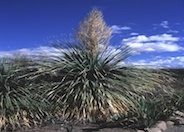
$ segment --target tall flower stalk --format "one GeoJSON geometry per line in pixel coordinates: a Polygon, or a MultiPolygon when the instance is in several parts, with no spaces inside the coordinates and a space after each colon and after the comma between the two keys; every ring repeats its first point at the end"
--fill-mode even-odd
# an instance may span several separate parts
{"type": "Polygon", "coordinates": [[[79,30],[77,34],[77,37],[80,42],[93,54],[98,51],[99,45],[108,46],[110,38],[111,38],[111,31],[109,27],[108,27],[103,19],[103,17],[102,12],[99,11],[95,9],[93,9],[89,14],[87,18],[83,19],[85,20],[80,24],[79,30]]]}

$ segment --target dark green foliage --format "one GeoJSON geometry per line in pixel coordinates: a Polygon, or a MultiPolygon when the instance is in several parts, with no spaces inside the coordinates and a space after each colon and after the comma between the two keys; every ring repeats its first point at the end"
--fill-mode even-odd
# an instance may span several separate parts
{"type": "Polygon", "coordinates": [[[148,128],[154,125],[159,121],[163,120],[167,120],[173,114],[176,109],[176,107],[172,104],[174,104],[176,100],[175,99],[171,97],[171,98],[166,97],[163,99],[155,98],[155,99],[148,97],[138,96],[135,99],[137,103],[137,111],[131,112],[126,115],[119,114],[119,115],[112,116],[111,119],[110,123],[107,123],[112,125],[126,127],[135,129],[141,129],[148,128]]]}
{"type": "Polygon", "coordinates": [[[184,111],[184,93],[183,89],[179,89],[181,90],[176,90],[174,94],[175,99],[175,103],[172,105],[175,106],[175,109],[180,111],[184,111]]]}
{"type": "Polygon", "coordinates": [[[35,124],[35,125],[40,123],[46,114],[43,110],[42,107],[44,103],[42,102],[40,97],[35,94],[31,93],[31,87],[28,85],[21,83],[22,80],[20,80],[15,71],[17,70],[14,66],[15,63],[10,63],[10,61],[5,61],[0,64],[0,129],[10,129],[8,128],[14,129],[21,126],[25,126],[29,127],[31,125],[35,124]]]}
{"type": "Polygon", "coordinates": [[[142,98],[137,99],[137,100],[139,104],[138,109],[139,109],[136,123],[137,126],[135,127],[147,128],[145,127],[150,127],[156,123],[161,120],[167,120],[172,114],[175,109],[174,108],[172,104],[174,102],[172,98],[165,98],[165,100],[161,100],[157,98],[158,99],[154,100],[147,98],[148,99],[142,98]]]}
{"type": "Polygon", "coordinates": [[[141,69],[133,68],[133,69],[129,71],[127,75],[129,83],[130,83],[135,90],[134,99],[135,104],[137,109],[135,110],[137,111],[130,112],[126,115],[119,114],[119,115],[112,116],[112,120],[110,120],[111,124],[120,125],[124,127],[129,127],[133,128],[142,129],[154,125],[157,121],[162,120],[167,120],[172,114],[174,110],[176,110],[175,106],[173,105],[176,103],[176,99],[174,96],[174,90],[170,87],[170,83],[172,83],[173,79],[169,74],[169,73],[163,70],[147,69],[141,69]],[[136,78],[129,77],[132,75],[136,75],[136,78]],[[130,72],[131,71],[133,71],[133,73],[130,72]]]}
{"type": "Polygon", "coordinates": [[[65,119],[72,118],[72,119],[96,121],[97,120],[101,120],[105,121],[111,114],[123,113],[125,114],[129,111],[135,110],[134,102],[132,98],[133,91],[126,83],[122,83],[122,79],[124,74],[120,66],[119,65],[120,59],[123,61],[126,57],[127,52],[128,54],[128,48],[126,48],[119,53],[113,56],[108,56],[110,55],[103,56],[99,53],[91,54],[85,49],[81,47],[77,47],[75,46],[62,53],[63,57],[55,58],[56,62],[50,65],[49,71],[56,74],[56,81],[50,87],[46,93],[46,97],[53,103],[54,108],[58,108],[56,112],[63,115],[65,119]],[[122,54],[122,58],[115,58],[116,56],[122,54]]]}
{"type": "Polygon", "coordinates": [[[173,106],[177,107],[175,109],[182,111],[184,111],[183,107],[184,109],[184,69],[167,69],[175,79],[171,84],[175,91],[172,93],[174,93],[174,97],[175,101],[173,104],[173,106]]]}

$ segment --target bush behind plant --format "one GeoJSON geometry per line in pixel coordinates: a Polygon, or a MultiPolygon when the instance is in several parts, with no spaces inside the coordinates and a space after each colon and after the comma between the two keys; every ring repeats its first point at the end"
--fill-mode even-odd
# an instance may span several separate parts
{"type": "Polygon", "coordinates": [[[25,79],[19,79],[20,72],[18,75],[16,71],[18,70],[16,64],[17,63],[11,63],[11,61],[9,60],[5,60],[1,62],[0,67],[0,129],[17,129],[15,128],[24,126],[29,127],[32,125],[36,125],[40,123],[46,115],[46,113],[43,109],[44,104],[46,103],[42,102],[42,98],[36,94],[31,92],[32,91],[33,91],[31,87],[29,87],[29,83],[25,83],[25,79]]]}

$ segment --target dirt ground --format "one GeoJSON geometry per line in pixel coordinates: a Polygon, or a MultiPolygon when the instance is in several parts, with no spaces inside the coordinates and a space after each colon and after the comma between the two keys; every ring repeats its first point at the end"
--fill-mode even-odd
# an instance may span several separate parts
{"type": "MultiPolygon", "coordinates": [[[[137,131],[139,130],[136,130],[131,129],[117,128],[106,128],[98,129],[97,127],[93,126],[75,126],[71,127],[69,126],[65,126],[62,124],[49,124],[51,125],[47,125],[43,127],[33,128],[21,130],[17,130],[16,132],[145,132],[142,130],[137,131]]],[[[173,127],[168,129],[162,132],[184,132],[184,126],[175,126],[173,127]]],[[[147,132],[153,132],[151,131],[144,131],[147,132]]],[[[153,131],[156,132],[158,131],[153,131]]]]}
{"type": "Polygon", "coordinates": [[[99,129],[98,127],[94,126],[78,126],[80,125],[76,126],[78,125],[72,126],[65,126],[62,124],[49,124],[51,125],[47,125],[43,127],[34,128],[21,130],[17,130],[16,132],[136,132],[136,130],[129,129],[117,128],[103,128],[99,129]]]}

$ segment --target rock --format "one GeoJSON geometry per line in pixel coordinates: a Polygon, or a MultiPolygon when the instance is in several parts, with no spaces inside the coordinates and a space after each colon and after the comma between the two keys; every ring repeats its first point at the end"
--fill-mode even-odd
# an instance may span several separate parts
{"type": "Polygon", "coordinates": [[[137,132],[146,132],[143,130],[137,130],[137,132]]]}
{"type": "Polygon", "coordinates": [[[180,125],[184,125],[184,118],[180,117],[177,117],[175,118],[179,124],[180,125]]]}
{"type": "Polygon", "coordinates": [[[63,132],[68,132],[68,129],[62,125],[61,126],[60,130],[63,132]]]}
{"type": "Polygon", "coordinates": [[[167,126],[165,121],[159,121],[156,125],[156,127],[164,131],[167,129],[167,126]]]}
{"type": "Polygon", "coordinates": [[[83,130],[79,127],[73,127],[72,131],[67,130],[69,131],[67,132],[83,132],[83,130]]]}
{"type": "Polygon", "coordinates": [[[176,111],[175,114],[181,117],[184,117],[184,113],[179,111],[176,111]]]}
{"type": "Polygon", "coordinates": [[[60,124],[60,129],[62,132],[66,132],[64,131],[69,132],[67,131],[71,132],[73,128],[73,126],[72,125],[64,124],[60,124]]]}
{"type": "Polygon", "coordinates": [[[168,128],[172,128],[174,126],[174,122],[172,121],[167,121],[166,124],[168,128]]]}
{"type": "MultiPolygon", "coordinates": [[[[98,131],[85,131],[88,132],[135,132],[137,131],[127,129],[119,128],[103,128],[105,129],[101,129],[98,131]]],[[[83,132],[85,132],[84,130],[83,132]]]]}
{"type": "Polygon", "coordinates": [[[61,128],[61,132],[67,132],[69,131],[65,128],[61,128]]]}
{"type": "Polygon", "coordinates": [[[184,132],[184,126],[175,126],[171,128],[166,130],[165,132],[184,132]]]}
{"type": "Polygon", "coordinates": [[[147,131],[150,132],[162,132],[159,128],[155,127],[153,128],[151,128],[147,131]]]}

